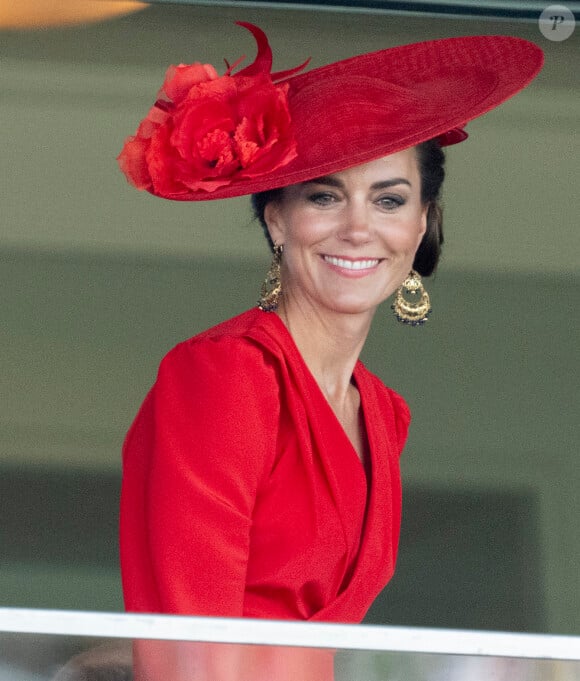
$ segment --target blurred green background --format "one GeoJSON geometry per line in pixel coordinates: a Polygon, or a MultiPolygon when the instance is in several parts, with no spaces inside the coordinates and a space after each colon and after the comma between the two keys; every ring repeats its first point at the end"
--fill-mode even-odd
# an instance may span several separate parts
{"type": "Polygon", "coordinates": [[[534,40],[546,50],[546,68],[529,88],[498,110],[469,125],[470,140],[448,151],[448,178],[445,189],[446,251],[440,271],[428,284],[435,312],[424,329],[397,326],[386,303],[379,312],[363,356],[368,366],[409,400],[415,420],[402,462],[406,497],[398,573],[369,613],[370,622],[580,634],[580,510],[578,365],[580,256],[578,179],[579,43],[577,34],[560,44],[544,39],[536,24],[324,12],[164,5],[100,24],[57,30],[0,32],[0,138],[2,178],[0,190],[0,605],[108,610],[122,610],[116,541],[121,442],[165,352],[177,342],[254,304],[269,260],[259,227],[252,222],[246,199],[195,205],[161,201],[128,188],[113,159],[148,109],[170,63],[201,61],[219,65],[255,51],[251,35],[232,24],[237,18],[259,24],[269,36],[277,69],[289,68],[311,56],[313,67],[361,52],[417,40],[476,33],[508,33],[534,40]]]}

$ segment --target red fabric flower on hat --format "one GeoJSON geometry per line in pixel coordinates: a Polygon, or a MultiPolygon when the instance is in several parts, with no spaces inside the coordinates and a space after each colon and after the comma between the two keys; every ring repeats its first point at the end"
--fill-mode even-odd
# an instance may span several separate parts
{"type": "Polygon", "coordinates": [[[130,183],[136,187],[167,198],[184,199],[193,192],[212,192],[239,179],[255,178],[288,164],[297,155],[287,98],[288,84],[274,84],[271,73],[271,52],[264,34],[254,26],[246,25],[258,40],[258,55],[254,63],[236,75],[230,75],[231,68],[220,78],[213,66],[199,63],[170,67],[156,102],[140,125],[135,135],[128,138],[118,158],[119,165],[130,183]]]}

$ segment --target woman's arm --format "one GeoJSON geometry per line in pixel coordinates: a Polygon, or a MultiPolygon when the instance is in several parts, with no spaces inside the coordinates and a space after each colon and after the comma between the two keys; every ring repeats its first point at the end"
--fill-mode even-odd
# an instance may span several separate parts
{"type": "Polygon", "coordinates": [[[125,445],[121,514],[121,561],[127,610],[218,616],[242,616],[251,519],[256,493],[275,455],[275,442],[279,407],[278,388],[274,369],[266,353],[250,341],[233,338],[208,339],[187,341],[171,351],[163,361],[156,381],[127,437],[125,445]]]}

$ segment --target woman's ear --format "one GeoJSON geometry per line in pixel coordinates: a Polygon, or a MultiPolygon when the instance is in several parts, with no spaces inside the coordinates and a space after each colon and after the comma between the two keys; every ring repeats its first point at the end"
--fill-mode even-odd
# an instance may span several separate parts
{"type": "Polygon", "coordinates": [[[273,200],[268,202],[264,208],[264,220],[267,226],[272,241],[276,244],[283,244],[285,239],[284,238],[283,220],[280,202],[277,200],[273,200]]]}
{"type": "Polygon", "coordinates": [[[420,230],[418,234],[417,247],[418,248],[422,241],[425,234],[427,230],[428,221],[428,217],[431,204],[429,203],[423,205],[420,220],[420,230]]]}

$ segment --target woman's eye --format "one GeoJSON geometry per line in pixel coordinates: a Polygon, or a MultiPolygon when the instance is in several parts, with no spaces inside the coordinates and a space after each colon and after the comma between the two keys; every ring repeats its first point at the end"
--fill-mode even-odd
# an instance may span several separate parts
{"type": "Polygon", "coordinates": [[[324,207],[331,205],[336,201],[336,197],[332,193],[324,192],[317,192],[308,196],[308,200],[318,206],[324,207]]]}
{"type": "Polygon", "coordinates": [[[382,209],[387,210],[394,210],[399,207],[403,205],[406,201],[400,196],[394,196],[390,195],[378,198],[376,202],[382,209]]]}

